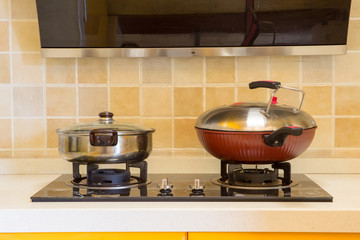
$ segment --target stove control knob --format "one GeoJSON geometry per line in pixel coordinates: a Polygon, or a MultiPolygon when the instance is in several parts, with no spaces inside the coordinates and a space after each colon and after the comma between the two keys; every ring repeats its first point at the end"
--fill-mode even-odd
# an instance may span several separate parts
{"type": "Polygon", "coordinates": [[[161,180],[161,185],[157,185],[158,188],[165,190],[172,189],[173,187],[173,185],[169,185],[168,183],[168,179],[166,178],[165,178],[161,180]]]}
{"type": "Polygon", "coordinates": [[[160,194],[159,192],[158,196],[166,197],[170,197],[173,196],[172,191],[173,185],[169,185],[168,183],[168,179],[166,178],[164,178],[163,180],[162,178],[161,185],[157,185],[158,188],[160,188],[160,194]]]}
{"type": "Polygon", "coordinates": [[[190,189],[192,189],[191,194],[190,192],[190,196],[201,197],[205,196],[204,191],[205,186],[201,186],[200,181],[200,179],[195,179],[194,181],[194,185],[190,185],[190,189]]]}
{"type": "Polygon", "coordinates": [[[200,179],[195,179],[194,181],[194,185],[190,185],[190,187],[189,185],[190,189],[195,190],[202,190],[206,187],[205,186],[201,186],[200,181],[200,179]]]}

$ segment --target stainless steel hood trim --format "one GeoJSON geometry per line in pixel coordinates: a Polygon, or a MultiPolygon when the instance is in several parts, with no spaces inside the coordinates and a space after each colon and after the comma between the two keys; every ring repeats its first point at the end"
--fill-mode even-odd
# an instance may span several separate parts
{"type": "Polygon", "coordinates": [[[210,56],[259,56],[304,55],[332,55],[345,54],[347,49],[346,45],[323,45],[319,46],[282,46],[260,47],[227,47],[221,48],[217,47],[201,48],[42,48],[41,50],[42,56],[47,58],[56,57],[60,58],[77,57],[77,58],[84,57],[192,57],[199,56],[197,57],[210,56]]]}

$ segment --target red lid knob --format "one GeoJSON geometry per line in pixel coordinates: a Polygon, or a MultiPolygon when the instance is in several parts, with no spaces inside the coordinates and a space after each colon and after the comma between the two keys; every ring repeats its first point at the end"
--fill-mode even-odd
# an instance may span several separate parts
{"type": "Polygon", "coordinates": [[[272,100],[271,104],[278,104],[277,99],[277,97],[273,97],[272,100]]]}

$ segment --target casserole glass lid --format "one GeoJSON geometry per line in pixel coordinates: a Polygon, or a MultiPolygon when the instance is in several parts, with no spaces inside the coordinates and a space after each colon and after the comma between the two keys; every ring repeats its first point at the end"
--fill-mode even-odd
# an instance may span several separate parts
{"type": "Polygon", "coordinates": [[[91,122],[84,122],[75,124],[68,127],[62,128],[56,130],[58,134],[84,135],[89,135],[90,131],[97,129],[111,129],[117,131],[118,135],[132,135],[143,134],[148,133],[156,131],[152,128],[148,128],[144,126],[136,124],[129,124],[123,123],[113,120],[113,113],[109,112],[100,112],[99,115],[99,120],[91,122]]]}
{"type": "Polygon", "coordinates": [[[229,131],[274,131],[282,127],[291,126],[301,127],[301,128],[306,129],[316,127],[316,124],[313,118],[307,113],[303,111],[299,111],[289,106],[278,104],[272,104],[267,115],[264,114],[267,107],[267,103],[247,103],[243,102],[241,103],[237,103],[212,109],[202,114],[197,120],[195,126],[197,128],[212,130],[229,131]]]}

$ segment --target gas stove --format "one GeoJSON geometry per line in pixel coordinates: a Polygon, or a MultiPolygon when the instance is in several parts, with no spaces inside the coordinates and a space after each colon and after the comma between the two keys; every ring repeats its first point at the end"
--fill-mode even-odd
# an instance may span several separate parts
{"type": "Polygon", "coordinates": [[[304,174],[291,174],[291,167],[289,162],[271,164],[271,168],[260,168],[256,165],[247,169],[240,164],[221,161],[221,174],[147,174],[147,161],[133,162],[119,168],[103,168],[97,164],[87,164],[73,163],[73,174],[63,174],[31,197],[32,202],[71,202],[94,201],[104,202],[109,201],[185,201],[193,202],[198,201],[255,201],[268,202],[272,201],[285,202],[291,201],[296,202],[332,202],[333,197],[304,174]],[[81,167],[86,167],[85,174],[80,173],[81,167]]]}

